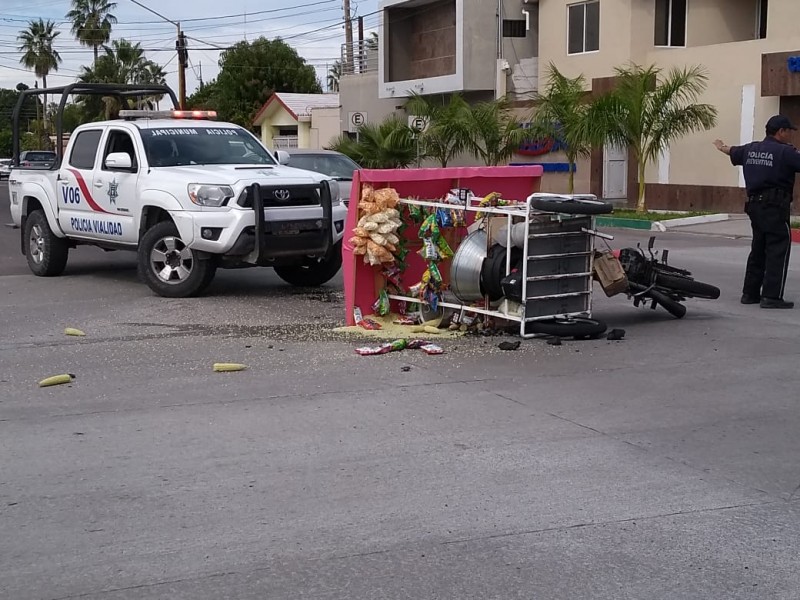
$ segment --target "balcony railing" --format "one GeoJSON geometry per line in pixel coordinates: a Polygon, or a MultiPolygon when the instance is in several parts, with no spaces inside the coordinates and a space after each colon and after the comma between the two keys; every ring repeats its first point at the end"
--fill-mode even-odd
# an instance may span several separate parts
{"type": "Polygon", "coordinates": [[[298,148],[298,136],[277,136],[273,138],[273,143],[274,149],[285,149],[298,148]]]}
{"type": "Polygon", "coordinates": [[[351,44],[342,44],[341,49],[341,75],[347,75],[374,72],[378,72],[378,43],[376,39],[368,39],[363,41],[355,41],[351,44]]]}

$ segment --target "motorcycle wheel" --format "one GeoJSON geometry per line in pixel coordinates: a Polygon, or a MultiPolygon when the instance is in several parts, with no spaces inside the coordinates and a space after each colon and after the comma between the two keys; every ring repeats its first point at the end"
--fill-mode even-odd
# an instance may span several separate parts
{"type": "Polygon", "coordinates": [[[720,295],[720,290],[715,286],[688,278],[661,273],[656,274],[657,285],[672,289],[682,294],[687,296],[705,299],[718,299],[720,295]]]}

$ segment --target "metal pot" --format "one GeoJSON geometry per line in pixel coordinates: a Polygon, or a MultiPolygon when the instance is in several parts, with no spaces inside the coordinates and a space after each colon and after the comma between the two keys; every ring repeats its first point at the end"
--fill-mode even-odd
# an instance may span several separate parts
{"type": "Polygon", "coordinates": [[[483,299],[481,280],[481,272],[484,260],[487,254],[487,233],[483,230],[476,230],[467,236],[459,246],[452,260],[450,271],[450,289],[461,302],[468,303],[483,299]]]}

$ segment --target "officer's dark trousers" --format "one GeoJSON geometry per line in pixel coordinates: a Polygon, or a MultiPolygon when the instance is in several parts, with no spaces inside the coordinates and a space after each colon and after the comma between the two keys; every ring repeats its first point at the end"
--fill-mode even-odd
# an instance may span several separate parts
{"type": "Polygon", "coordinates": [[[785,283],[788,270],[791,243],[790,224],[790,198],[765,198],[761,196],[753,196],[746,202],[745,211],[750,218],[753,235],[751,251],[747,263],[743,289],[743,293],[752,297],[783,298],[785,283]]]}

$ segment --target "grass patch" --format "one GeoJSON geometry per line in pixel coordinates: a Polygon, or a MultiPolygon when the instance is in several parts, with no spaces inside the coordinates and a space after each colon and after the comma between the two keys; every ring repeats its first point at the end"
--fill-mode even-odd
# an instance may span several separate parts
{"type": "Polygon", "coordinates": [[[791,221],[790,224],[791,228],[796,229],[800,229],[800,221],[791,221]]]}
{"type": "Polygon", "coordinates": [[[614,209],[613,213],[606,215],[613,218],[620,218],[653,221],[657,221],[698,216],[702,216],[715,213],[697,211],[682,213],[676,213],[672,212],[664,213],[651,212],[639,213],[632,209],[614,209]]]}

